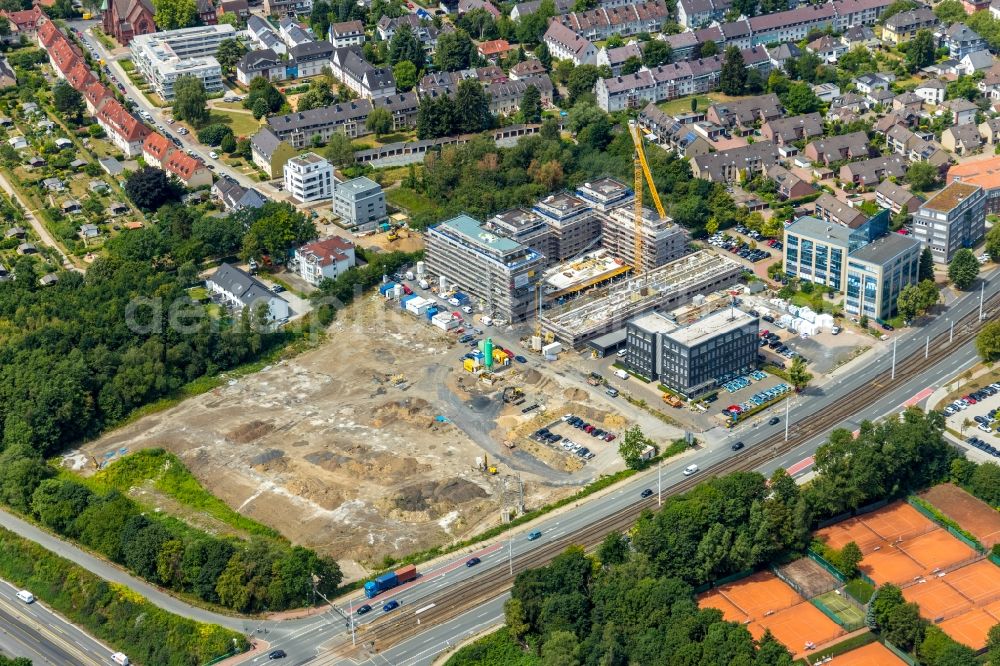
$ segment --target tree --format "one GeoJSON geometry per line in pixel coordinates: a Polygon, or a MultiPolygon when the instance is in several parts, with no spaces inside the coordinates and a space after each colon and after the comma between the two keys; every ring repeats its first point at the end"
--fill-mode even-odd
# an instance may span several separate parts
{"type": "Polygon", "coordinates": [[[908,322],[913,320],[921,309],[921,293],[917,285],[911,284],[902,288],[897,298],[897,309],[899,314],[904,320],[908,322]]]}
{"type": "Polygon", "coordinates": [[[199,130],[197,134],[198,141],[203,144],[214,147],[220,146],[226,136],[231,136],[233,133],[229,126],[219,123],[216,123],[206,126],[199,130]]]}
{"type": "Polygon", "coordinates": [[[259,259],[266,254],[277,260],[285,256],[289,247],[297,243],[303,243],[316,237],[315,225],[301,213],[297,211],[287,202],[269,202],[253,212],[254,219],[250,225],[244,238],[241,254],[244,259],[259,259]]]}
{"type": "Polygon", "coordinates": [[[797,82],[791,84],[781,100],[789,114],[802,114],[815,112],[819,110],[822,104],[811,88],[809,84],[802,82],[797,82]]]}
{"type": "Polygon", "coordinates": [[[222,151],[228,154],[233,154],[237,149],[237,143],[234,136],[231,132],[226,134],[220,143],[220,147],[222,151]]]}
{"type": "Polygon", "coordinates": [[[839,555],[839,569],[849,578],[853,578],[857,576],[859,572],[859,565],[863,558],[863,555],[860,548],[854,541],[850,541],[841,548],[839,555]]]}
{"type": "Polygon", "coordinates": [[[601,563],[606,566],[624,563],[627,559],[630,551],[629,543],[619,531],[612,531],[604,539],[598,549],[597,556],[601,563]]]}
{"type": "Polygon", "coordinates": [[[634,74],[642,67],[642,61],[636,56],[631,56],[622,64],[621,71],[622,76],[634,74]]]}
{"type": "Polygon", "coordinates": [[[255,119],[259,120],[265,116],[269,111],[268,102],[263,98],[257,98],[252,105],[252,114],[255,119]]]}
{"type": "Polygon", "coordinates": [[[989,630],[988,635],[986,649],[987,647],[987,661],[992,664],[1000,664],[1000,624],[995,625],[989,630]]]}
{"type": "Polygon", "coordinates": [[[370,112],[366,121],[366,126],[368,130],[375,134],[377,138],[387,133],[392,130],[393,122],[391,113],[385,107],[376,107],[370,112]]]}
{"type": "Polygon", "coordinates": [[[956,287],[961,290],[965,290],[969,288],[975,280],[978,275],[980,268],[978,261],[972,251],[967,248],[962,248],[955,253],[949,267],[948,272],[949,278],[956,287]]]}
{"type": "Polygon", "coordinates": [[[672,51],[669,45],[665,41],[654,39],[644,43],[642,49],[643,63],[646,67],[653,68],[671,62],[672,58],[672,51]]]}
{"type": "Polygon", "coordinates": [[[55,108],[61,116],[76,124],[79,124],[84,110],[83,96],[64,80],[59,80],[53,88],[53,103],[55,108]]]}
{"type": "Polygon", "coordinates": [[[618,450],[620,455],[628,467],[633,469],[637,469],[643,466],[644,462],[641,457],[642,453],[649,444],[648,440],[638,425],[633,425],[624,432],[620,440],[618,450]]]}
{"type": "Polygon", "coordinates": [[[970,489],[975,496],[994,506],[1000,503],[1000,466],[994,463],[985,463],[977,466],[973,472],[969,481],[969,485],[970,489]]]}
{"type": "Polygon", "coordinates": [[[323,156],[335,166],[342,167],[350,165],[354,163],[354,148],[349,138],[344,133],[334,133],[331,136],[323,152],[323,156]]]}
{"type": "Polygon", "coordinates": [[[456,130],[461,133],[477,133],[492,127],[493,119],[489,107],[489,97],[477,79],[465,79],[459,83],[455,96],[454,109],[460,109],[461,113],[456,113],[456,130]]]}
{"type": "Polygon", "coordinates": [[[918,278],[921,282],[934,280],[934,266],[933,253],[929,246],[925,246],[922,251],[919,265],[918,278]]]}
{"type": "Polygon", "coordinates": [[[416,85],[418,71],[416,65],[407,59],[394,64],[393,73],[397,88],[404,91],[408,91],[416,85]]]}
{"type": "Polygon", "coordinates": [[[968,16],[959,0],[943,0],[934,7],[934,12],[938,19],[944,23],[949,24],[965,20],[968,16]]]}
{"type": "Polygon", "coordinates": [[[796,391],[800,391],[806,387],[813,377],[806,369],[806,362],[800,357],[795,357],[792,361],[788,374],[789,379],[796,391]]]}
{"type": "Polygon", "coordinates": [[[520,108],[521,113],[525,122],[530,123],[537,123],[541,121],[542,110],[541,95],[537,88],[533,85],[529,85],[526,89],[522,97],[520,108]]]}
{"type": "Polygon", "coordinates": [[[425,63],[425,53],[422,45],[413,32],[410,26],[404,23],[397,28],[389,44],[388,55],[388,62],[393,66],[405,61],[411,62],[417,70],[422,69],[425,63]]]}
{"type": "Polygon", "coordinates": [[[474,59],[475,48],[468,34],[460,29],[453,32],[444,32],[439,36],[434,57],[435,64],[440,71],[457,71],[469,68],[474,59]]]}
{"type": "Polygon", "coordinates": [[[725,52],[720,77],[720,88],[725,95],[738,96],[744,94],[747,78],[747,69],[740,49],[735,46],[729,46],[725,52]]]}
{"type": "Polygon", "coordinates": [[[207,96],[202,79],[192,75],[184,75],[177,78],[174,85],[175,95],[173,114],[176,119],[190,122],[195,128],[200,127],[209,121],[210,114],[207,104],[207,96]]]}
{"type": "Polygon", "coordinates": [[[710,40],[705,42],[704,42],[697,46],[699,58],[707,58],[718,54],[718,44],[714,41],[710,40]]]}
{"type": "Polygon", "coordinates": [[[124,189],[129,198],[137,207],[146,212],[155,211],[169,201],[179,199],[181,189],[176,183],[169,181],[164,171],[151,167],[144,167],[128,176],[125,183],[124,189]]]}
{"type": "Polygon", "coordinates": [[[542,646],[542,662],[548,666],[579,666],[580,662],[578,656],[578,639],[572,631],[553,631],[542,646]]]}
{"type": "Polygon", "coordinates": [[[910,72],[914,72],[921,68],[929,65],[934,62],[935,54],[935,48],[934,39],[930,30],[923,29],[918,31],[915,37],[909,42],[904,45],[906,56],[906,64],[910,72]]]}
{"type": "Polygon", "coordinates": [[[904,603],[896,606],[889,611],[886,620],[886,625],[882,633],[886,639],[904,650],[911,651],[923,639],[924,622],[920,616],[919,607],[916,603],[904,603]]]}
{"type": "Polygon", "coordinates": [[[154,14],[154,20],[159,30],[170,30],[188,27],[195,24],[197,17],[197,6],[195,0],[153,0],[154,14]]]}
{"type": "Polygon", "coordinates": [[[222,72],[224,76],[232,76],[235,71],[235,67],[240,58],[248,52],[247,47],[240,41],[236,39],[225,39],[220,43],[215,56],[219,63],[222,72]]]}
{"type": "Polygon", "coordinates": [[[551,71],[552,61],[552,57],[547,45],[542,42],[535,51],[536,56],[547,71],[551,71]]]}
{"type": "Polygon", "coordinates": [[[917,284],[920,296],[918,314],[923,314],[939,302],[940,298],[940,291],[936,284],[933,280],[923,280],[917,284]]]}
{"type": "Polygon", "coordinates": [[[910,165],[906,173],[906,179],[910,184],[914,191],[922,192],[930,190],[934,188],[939,174],[937,168],[928,162],[918,161],[910,165]]]}
{"type": "Polygon", "coordinates": [[[984,362],[990,363],[1000,360],[1000,322],[994,321],[985,324],[977,336],[976,341],[977,349],[984,362]]]}
{"type": "Polygon", "coordinates": [[[985,237],[985,251],[990,257],[992,261],[1000,263],[1000,224],[995,223],[985,237]]]}
{"type": "Polygon", "coordinates": [[[253,111],[255,118],[259,119],[268,113],[278,112],[285,103],[284,97],[270,81],[263,77],[256,77],[251,81],[249,94],[243,99],[243,107],[253,111]],[[263,99],[263,104],[259,103],[263,99]]]}
{"type": "Polygon", "coordinates": [[[330,25],[331,7],[329,3],[325,0],[317,0],[313,4],[309,22],[314,34],[318,36],[320,39],[324,39],[328,33],[330,25]]]}
{"type": "Polygon", "coordinates": [[[332,91],[330,82],[324,78],[314,79],[310,85],[309,90],[297,100],[297,110],[300,111],[325,107],[334,103],[336,99],[332,91]]]}
{"type": "Polygon", "coordinates": [[[575,103],[579,96],[585,93],[592,92],[600,74],[596,65],[585,64],[574,68],[568,77],[566,85],[569,93],[569,100],[571,104],[575,103]]]}

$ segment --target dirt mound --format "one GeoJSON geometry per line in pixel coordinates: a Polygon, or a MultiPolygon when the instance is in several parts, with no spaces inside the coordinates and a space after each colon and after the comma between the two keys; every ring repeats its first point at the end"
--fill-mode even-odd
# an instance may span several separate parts
{"type": "Polygon", "coordinates": [[[426,400],[419,398],[409,398],[404,400],[388,402],[374,408],[371,426],[378,428],[397,420],[401,420],[422,425],[429,425],[427,419],[431,417],[427,412],[429,404],[426,400]]]}
{"type": "Polygon", "coordinates": [[[236,443],[250,443],[274,431],[275,427],[273,423],[255,420],[244,424],[232,430],[226,434],[227,439],[236,443]]]}
{"type": "Polygon", "coordinates": [[[465,503],[477,499],[484,498],[488,495],[481,487],[470,481],[459,478],[453,478],[438,482],[431,481],[412,485],[402,489],[392,500],[397,509],[405,511],[426,511],[443,506],[450,507],[465,503]]]}
{"type": "Polygon", "coordinates": [[[533,369],[529,369],[525,371],[522,378],[525,384],[535,384],[543,377],[537,370],[533,369]]]}
{"type": "Polygon", "coordinates": [[[321,468],[331,472],[337,471],[344,465],[352,461],[349,457],[332,453],[328,451],[320,451],[307,454],[304,458],[306,461],[321,468]]]}
{"type": "Polygon", "coordinates": [[[564,396],[567,400],[576,401],[580,401],[584,400],[589,396],[585,390],[577,388],[568,388],[564,390],[564,396]]]}

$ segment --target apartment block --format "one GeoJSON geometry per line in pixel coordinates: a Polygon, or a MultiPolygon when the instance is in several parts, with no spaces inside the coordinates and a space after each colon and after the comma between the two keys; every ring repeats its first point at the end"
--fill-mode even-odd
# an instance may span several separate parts
{"type": "Polygon", "coordinates": [[[220,65],[214,56],[222,40],[236,37],[236,32],[232,25],[221,24],[159,32],[135,37],[131,44],[132,55],[136,66],[158,95],[166,100],[174,99],[174,84],[179,76],[194,76],[200,79],[208,93],[220,92],[223,88],[220,65]]]}
{"type": "Polygon", "coordinates": [[[620,207],[601,217],[602,225],[601,246],[633,266],[639,266],[642,272],[647,272],[684,256],[687,250],[688,236],[685,230],[668,217],[662,219],[654,210],[644,209],[640,231],[642,239],[641,256],[637,260],[635,256],[635,223],[633,207],[620,207]]]}
{"type": "Polygon", "coordinates": [[[333,168],[328,161],[316,154],[311,152],[289,159],[285,164],[283,170],[284,182],[286,191],[299,201],[306,202],[328,199],[332,197],[333,168]]]}
{"type": "Polygon", "coordinates": [[[950,262],[955,252],[960,249],[974,246],[985,235],[985,209],[987,198],[987,192],[980,186],[958,181],[954,181],[922,205],[913,216],[913,234],[922,244],[931,248],[935,261],[943,263],[950,262]]]}
{"type": "Polygon", "coordinates": [[[554,261],[564,261],[580,254],[600,247],[601,221],[596,212],[582,199],[568,192],[560,192],[546,197],[535,203],[531,209],[544,220],[551,230],[556,255],[547,258],[554,261]]]}
{"type": "Polygon", "coordinates": [[[333,188],[333,212],[350,225],[359,227],[362,231],[374,228],[376,224],[386,218],[386,210],[385,197],[380,185],[369,178],[360,177],[346,181],[340,181],[335,178],[333,188]]]}
{"type": "Polygon", "coordinates": [[[895,233],[889,233],[849,254],[846,274],[845,311],[853,315],[885,320],[897,314],[897,302],[900,291],[905,287],[918,282],[920,256],[922,249],[920,241],[914,238],[895,233]]]}
{"type": "Polygon", "coordinates": [[[533,313],[536,287],[544,265],[545,258],[534,249],[493,233],[478,221],[466,215],[461,215],[428,229],[426,236],[426,258],[427,270],[431,275],[444,278],[451,284],[455,284],[484,305],[489,313],[512,322],[525,320],[533,313]]]}

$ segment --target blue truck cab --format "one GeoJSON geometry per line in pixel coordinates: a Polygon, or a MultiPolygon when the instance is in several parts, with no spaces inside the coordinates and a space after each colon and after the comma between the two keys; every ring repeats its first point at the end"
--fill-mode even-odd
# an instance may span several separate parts
{"type": "Polygon", "coordinates": [[[365,583],[365,591],[366,597],[370,599],[375,597],[382,592],[397,586],[397,577],[395,572],[389,572],[378,577],[373,581],[365,583]]]}

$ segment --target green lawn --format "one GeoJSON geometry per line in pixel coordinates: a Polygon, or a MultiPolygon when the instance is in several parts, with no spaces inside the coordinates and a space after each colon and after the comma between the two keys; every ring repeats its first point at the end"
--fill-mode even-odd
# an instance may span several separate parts
{"type": "Polygon", "coordinates": [[[210,123],[221,123],[229,126],[237,137],[247,137],[251,136],[257,132],[261,125],[260,121],[256,120],[252,114],[246,113],[231,112],[221,109],[212,109],[210,115],[210,123]]]}
{"type": "Polygon", "coordinates": [[[666,114],[679,114],[691,111],[691,102],[692,98],[697,100],[697,109],[704,112],[711,104],[722,101],[726,101],[732,98],[720,93],[710,93],[707,95],[701,95],[684,97],[668,101],[658,105],[666,114]]]}
{"type": "Polygon", "coordinates": [[[386,191],[386,196],[389,203],[398,208],[404,209],[412,215],[416,215],[422,213],[432,213],[437,210],[437,206],[429,199],[423,195],[410,188],[401,187],[392,189],[386,191]]]}

